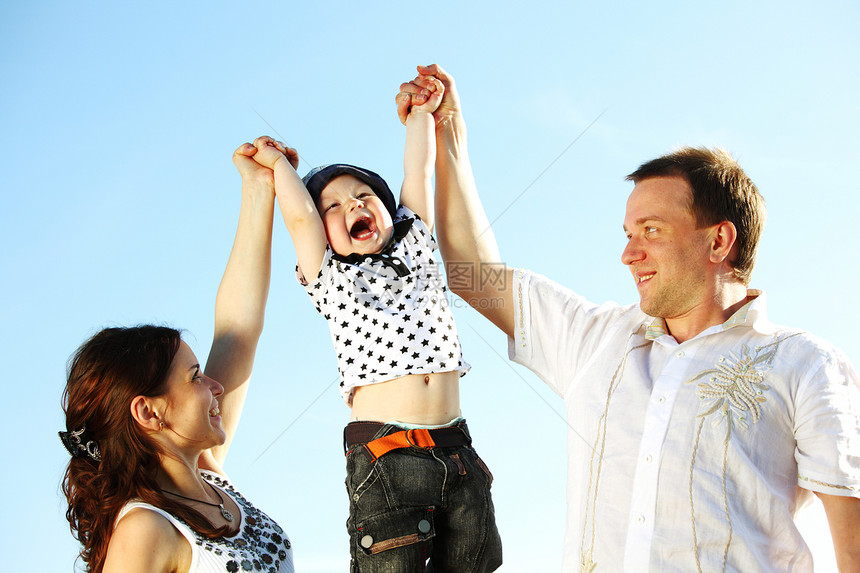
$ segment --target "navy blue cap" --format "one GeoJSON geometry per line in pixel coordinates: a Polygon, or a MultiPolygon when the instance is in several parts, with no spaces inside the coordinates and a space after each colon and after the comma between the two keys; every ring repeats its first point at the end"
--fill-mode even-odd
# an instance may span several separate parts
{"type": "Polygon", "coordinates": [[[330,164],[314,168],[303,177],[303,181],[311,197],[316,205],[324,188],[334,179],[343,175],[351,175],[369,186],[372,190],[381,200],[394,219],[397,206],[395,198],[387,184],[379,175],[371,171],[347,164],[330,164]]]}

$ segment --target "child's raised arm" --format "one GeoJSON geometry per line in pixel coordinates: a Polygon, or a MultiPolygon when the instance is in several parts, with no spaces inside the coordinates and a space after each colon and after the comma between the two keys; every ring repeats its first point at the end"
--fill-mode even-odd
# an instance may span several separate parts
{"type": "Polygon", "coordinates": [[[325,229],[316,207],[302,181],[294,169],[298,166],[298,155],[296,151],[271,138],[263,136],[258,138],[253,142],[257,150],[253,158],[259,163],[273,170],[275,190],[280,210],[295,247],[299,269],[304,276],[311,280],[319,274],[327,243],[325,229]]]}
{"type": "MultiPolygon", "coordinates": [[[[432,75],[423,78],[432,91],[426,101],[422,105],[413,104],[406,120],[406,138],[404,158],[404,179],[400,196],[400,202],[418,215],[432,231],[434,221],[432,178],[436,155],[435,122],[432,114],[438,107],[442,99],[444,88],[442,83],[432,75]]],[[[400,97],[411,97],[409,94],[400,97]]]]}

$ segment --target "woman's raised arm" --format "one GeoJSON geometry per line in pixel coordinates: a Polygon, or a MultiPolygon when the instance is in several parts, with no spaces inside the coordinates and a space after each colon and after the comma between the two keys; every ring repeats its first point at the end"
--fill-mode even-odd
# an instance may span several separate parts
{"type": "Polygon", "coordinates": [[[242,177],[241,204],[236,235],[231,253],[216,297],[214,338],[205,369],[206,375],[220,382],[225,389],[220,401],[222,424],[227,436],[224,445],[209,450],[201,456],[200,467],[224,473],[221,468],[237,427],[246,396],[258,341],[262,332],[271,271],[271,242],[275,198],[273,174],[271,170],[260,165],[253,158],[257,148],[247,142],[239,147],[233,155],[233,161],[242,177]]]}

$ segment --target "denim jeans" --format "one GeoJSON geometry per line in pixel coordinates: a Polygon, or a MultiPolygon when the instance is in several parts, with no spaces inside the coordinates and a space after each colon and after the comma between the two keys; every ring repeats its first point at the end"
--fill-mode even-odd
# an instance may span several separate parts
{"type": "MultiPolygon", "coordinates": [[[[471,446],[426,449],[406,448],[388,452],[373,463],[363,448],[355,447],[348,453],[346,486],[350,499],[350,514],[347,524],[351,546],[351,573],[410,573],[414,572],[457,573],[479,573],[495,571],[502,563],[501,541],[496,526],[490,490],[492,475],[471,446]]],[[[400,428],[384,424],[376,434],[376,439],[400,428]]],[[[468,435],[465,421],[459,427],[468,435]]]]}

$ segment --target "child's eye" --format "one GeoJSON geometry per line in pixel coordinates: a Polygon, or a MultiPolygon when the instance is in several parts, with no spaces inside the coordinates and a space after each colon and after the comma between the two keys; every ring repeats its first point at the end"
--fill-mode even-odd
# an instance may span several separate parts
{"type": "Polygon", "coordinates": [[[325,211],[328,211],[332,209],[337,207],[340,204],[336,203],[332,203],[325,207],[325,211]]]}

